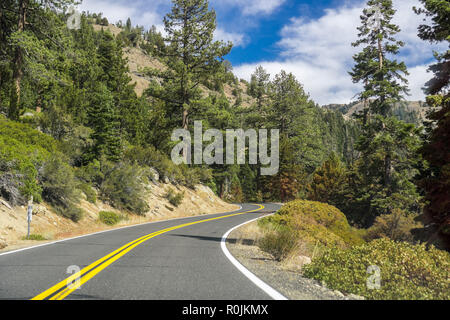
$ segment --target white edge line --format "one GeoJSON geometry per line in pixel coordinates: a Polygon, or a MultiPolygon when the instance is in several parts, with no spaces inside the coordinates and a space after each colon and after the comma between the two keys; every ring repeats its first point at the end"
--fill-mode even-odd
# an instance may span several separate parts
{"type": "Polygon", "coordinates": [[[46,246],[62,242],[95,235],[118,230],[135,227],[151,224],[171,221],[192,218],[203,217],[213,215],[227,214],[242,210],[242,206],[239,204],[239,209],[229,212],[208,214],[183,217],[175,218],[164,220],[155,221],[147,222],[139,224],[132,225],[96,232],[83,235],[64,239],[37,245],[23,248],[9,251],[0,254],[0,256],[11,254],[23,251],[34,249],[40,247],[46,246]]]}
{"type": "Polygon", "coordinates": [[[269,214],[255,219],[250,220],[239,225],[234,227],[226,232],[223,236],[221,240],[221,246],[222,250],[225,255],[235,267],[257,286],[261,289],[273,299],[276,300],[288,300],[287,298],[277,291],[264,282],[256,276],[235,259],[229,251],[226,246],[226,242],[227,238],[231,232],[240,227],[244,225],[265,217],[272,215],[273,214],[269,214]]]}

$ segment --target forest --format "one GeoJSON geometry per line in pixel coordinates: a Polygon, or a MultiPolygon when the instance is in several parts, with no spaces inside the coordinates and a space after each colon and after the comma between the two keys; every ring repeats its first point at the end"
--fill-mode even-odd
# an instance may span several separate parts
{"type": "MultiPolygon", "coordinates": [[[[256,68],[249,82],[237,78],[227,57],[234,44],[213,40],[217,17],[206,0],[173,0],[173,8],[164,18],[165,35],[152,28],[133,26],[131,19],[116,24],[121,33],[114,35],[107,28],[95,29],[98,25],[108,27],[109,21],[100,13],[82,12],[78,28],[72,29],[66,26],[74,0],[2,0],[0,9],[0,195],[14,205],[23,205],[31,195],[36,202],[45,201],[61,214],[75,221],[81,219],[83,211],[76,206],[82,193],[91,198],[98,195],[120,209],[136,214],[144,214],[148,209],[142,198],[142,181],[151,178],[152,168],[173,183],[193,187],[197,184],[207,185],[219,196],[231,202],[286,202],[298,199],[328,203],[342,211],[352,226],[363,228],[384,224],[391,228],[403,228],[397,239],[423,241],[450,249],[450,114],[449,79],[450,51],[435,53],[436,61],[430,68],[434,79],[424,85],[430,110],[424,123],[402,121],[409,118],[405,111],[392,110],[393,105],[405,100],[408,90],[406,65],[395,57],[404,44],[395,38],[400,28],[391,22],[395,14],[391,1],[369,0],[368,6],[381,5],[381,27],[375,31],[369,27],[370,11],[362,12],[357,41],[352,45],[360,49],[348,76],[364,87],[356,99],[365,107],[350,119],[345,119],[340,111],[320,107],[305,91],[304,87],[288,69],[271,76],[263,67],[256,68]],[[260,164],[228,165],[174,165],[170,159],[170,152],[174,145],[170,138],[173,130],[179,128],[193,130],[194,121],[202,121],[203,129],[280,129],[280,169],[275,176],[261,176],[260,164]],[[141,71],[150,84],[141,96],[136,93],[123,52],[127,48],[138,48],[161,63],[165,68],[146,68],[141,71]],[[244,103],[243,95],[250,97],[251,103],[244,103]],[[226,88],[231,88],[231,96],[226,94],[226,88]]],[[[416,13],[430,18],[431,24],[420,25],[418,37],[431,43],[448,43],[450,27],[448,0],[421,0],[416,3],[424,5],[416,13]]]]}

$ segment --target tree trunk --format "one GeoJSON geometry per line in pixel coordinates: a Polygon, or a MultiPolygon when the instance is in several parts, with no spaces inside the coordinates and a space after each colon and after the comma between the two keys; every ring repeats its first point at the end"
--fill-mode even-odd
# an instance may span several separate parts
{"type": "MultiPolygon", "coordinates": [[[[20,103],[21,87],[21,83],[23,76],[23,53],[20,47],[16,47],[15,54],[13,62],[13,81],[14,85],[12,89],[11,95],[11,99],[9,113],[9,117],[14,120],[18,120],[20,113],[20,103]]],[[[18,32],[23,32],[24,30],[26,19],[26,13],[28,2],[28,0],[21,0],[19,3],[19,11],[18,28],[18,32]]]]}
{"type": "Polygon", "coordinates": [[[378,39],[378,45],[379,61],[379,70],[382,70],[383,66],[383,59],[382,44],[381,39],[378,39]]]}

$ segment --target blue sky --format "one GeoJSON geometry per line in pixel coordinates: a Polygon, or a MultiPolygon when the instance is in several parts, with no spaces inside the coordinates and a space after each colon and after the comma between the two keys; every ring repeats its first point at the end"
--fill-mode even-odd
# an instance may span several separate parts
{"type": "MultiPolygon", "coordinates": [[[[359,50],[351,47],[351,43],[356,39],[359,17],[367,1],[360,0],[210,0],[210,6],[216,11],[218,26],[215,35],[216,39],[232,41],[235,45],[232,51],[226,58],[232,62],[235,74],[241,78],[248,79],[258,65],[262,65],[272,76],[283,70],[293,73],[300,81],[313,100],[320,104],[337,103],[349,103],[361,88],[353,83],[347,73],[353,65],[352,55],[359,50]]],[[[421,89],[423,84],[431,77],[426,68],[433,60],[433,50],[443,50],[443,47],[433,46],[417,38],[417,27],[421,22],[421,18],[413,14],[412,7],[420,5],[418,0],[393,0],[397,13],[394,20],[403,30],[397,37],[406,43],[398,58],[407,64],[410,74],[408,78],[411,95],[407,100],[423,100],[424,96],[421,89]]],[[[163,31],[162,17],[170,10],[171,0],[136,0],[132,2],[125,0],[84,0],[78,10],[101,12],[113,23],[131,17],[132,23],[142,25],[147,28],[154,24],[163,31]]]]}

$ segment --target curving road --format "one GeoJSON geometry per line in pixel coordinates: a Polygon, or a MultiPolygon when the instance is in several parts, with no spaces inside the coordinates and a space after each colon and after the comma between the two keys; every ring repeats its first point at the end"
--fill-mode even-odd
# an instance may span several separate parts
{"type": "Polygon", "coordinates": [[[0,299],[107,299],[184,300],[260,300],[271,299],[268,295],[239,271],[225,255],[220,246],[222,236],[230,229],[245,222],[278,210],[279,206],[274,204],[243,204],[241,210],[225,213],[171,220],[139,225],[90,235],[15,252],[0,254],[0,299]]]}

